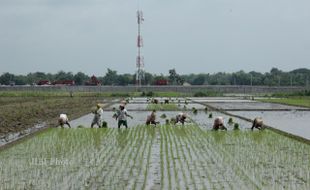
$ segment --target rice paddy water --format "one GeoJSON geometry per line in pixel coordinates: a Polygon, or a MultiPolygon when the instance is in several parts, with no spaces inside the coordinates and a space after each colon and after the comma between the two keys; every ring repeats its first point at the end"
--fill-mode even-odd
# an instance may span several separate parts
{"type": "MultiPolygon", "coordinates": [[[[133,122],[129,121],[129,129],[115,129],[115,120],[106,118],[109,128],[89,128],[90,116],[72,122],[75,127],[79,124],[85,125],[86,128],[63,129],[53,128],[4,150],[0,151],[0,189],[306,189],[310,189],[310,145],[281,135],[269,130],[259,131],[246,130],[251,127],[251,123],[232,117],[231,125],[228,124],[229,117],[218,112],[201,110],[196,114],[188,112],[191,120],[183,126],[181,124],[173,125],[166,124],[165,120],[175,115],[178,111],[162,111],[156,113],[161,123],[158,127],[142,125],[142,118],[146,117],[147,113],[135,111],[131,112],[134,118],[133,122]],[[228,131],[211,131],[213,119],[208,117],[211,112],[213,117],[224,116],[228,131]],[[233,130],[236,122],[241,130],[233,130]],[[140,122],[134,122],[137,117],[140,122]],[[164,119],[158,116],[165,115],[164,119]]],[[[112,112],[105,110],[105,114],[112,116],[112,112]]]]}

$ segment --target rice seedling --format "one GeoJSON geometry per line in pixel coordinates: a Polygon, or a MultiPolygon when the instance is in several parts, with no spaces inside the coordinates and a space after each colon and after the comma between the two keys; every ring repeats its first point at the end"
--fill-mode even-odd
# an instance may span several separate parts
{"type": "Polygon", "coordinates": [[[160,117],[160,118],[164,119],[168,116],[167,115],[163,113],[160,117]]]}
{"type": "Polygon", "coordinates": [[[280,135],[268,130],[251,132],[244,130],[223,132],[206,130],[195,124],[185,124],[187,125],[173,127],[166,125],[156,128],[143,125],[127,129],[115,129],[111,128],[93,129],[86,128],[72,129],[51,129],[34,137],[0,152],[0,188],[9,189],[114,189],[155,189],[159,187],[163,189],[278,189],[284,188],[293,189],[309,189],[310,185],[310,149],[308,145],[280,135]]]}
{"type": "Polygon", "coordinates": [[[103,121],[102,124],[101,128],[102,127],[103,128],[107,128],[108,126],[108,125],[106,121],[103,121]]]}
{"type": "Polygon", "coordinates": [[[197,114],[198,112],[198,110],[194,107],[192,107],[192,110],[193,114],[197,114]]]}
{"type": "Polygon", "coordinates": [[[208,107],[205,107],[204,110],[207,114],[208,111],[208,107]]]}
{"type": "Polygon", "coordinates": [[[239,130],[239,125],[240,124],[236,123],[234,125],[234,130],[239,130]]]}

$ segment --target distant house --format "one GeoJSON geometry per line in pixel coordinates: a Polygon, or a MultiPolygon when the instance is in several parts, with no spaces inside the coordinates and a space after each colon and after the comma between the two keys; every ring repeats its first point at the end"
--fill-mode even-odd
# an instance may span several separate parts
{"type": "Polygon", "coordinates": [[[75,81],[73,80],[57,80],[59,81],[55,81],[51,84],[56,85],[67,85],[72,86],[70,85],[75,85],[75,81]]]}
{"type": "Polygon", "coordinates": [[[155,81],[155,85],[168,85],[168,80],[162,79],[161,80],[157,80],[155,81]]]}
{"type": "Polygon", "coordinates": [[[37,82],[37,85],[51,85],[50,81],[48,80],[41,80],[37,82]]]}
{"type": "Polygon", "coordinates": [[[97,86],[101,85],[101,82],[97,79],[98,78],[93,75],[90,79],[89,81],[85,82],[85,85],[92,86],[97,86]]]}

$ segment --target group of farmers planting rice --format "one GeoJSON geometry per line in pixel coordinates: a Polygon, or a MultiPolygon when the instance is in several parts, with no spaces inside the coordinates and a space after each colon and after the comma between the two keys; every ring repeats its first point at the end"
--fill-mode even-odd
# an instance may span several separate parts
{"type": "MultiPolygon", "coordinates": [[[[126,101],[122,101],[118,109],[114,108],[113,109],[114,113],[112,117],[117,121],[117,125],[119,129],[122,125],[128,128],[127,117],[128,117],[132,119],[134,118],[132,116],[127,113],[129,112],[125,109],[126,103],[127,105],[126,101]]],[[[94,115],[93,119],[91,123],[91,128],[92,128],[96,125],[100,128],[105,128],[107,127],[107,123],[103,120],[103,113],[104,113],[101,105],[97,103],[96,107],[97,108],[91,111],[94,115]]],[[[174,116],[176,117],[171,119],[171,123],[175,125],[178,123],[181,123],[183,126],[185,122],[190,122],[187,120],[188,116],[185,112],[181,112],[174,116]]],[[[214,119],[213,130],[227,130],[227,129],[224,124],[224,118],[219,116],[214,119]]],[[[154,109],[151,113],[151,114],[147,116],[145,124],[148,125],[153,125],[156,127],[157,124],[159,124],[159,121],[156,121],[156,110],[154,109]]],[[[70,129],[71,127],[68,117],[66,114],[60,114],[58,121],[58,123],[63,129],[64,125],[67,125],[70,129]]],[[[256,117],[253,121],[253,126],[252,124],[251,131],[255,128],[259,129],[259,130],[263,128],[263,121],[261,117],[256,117]]]]}

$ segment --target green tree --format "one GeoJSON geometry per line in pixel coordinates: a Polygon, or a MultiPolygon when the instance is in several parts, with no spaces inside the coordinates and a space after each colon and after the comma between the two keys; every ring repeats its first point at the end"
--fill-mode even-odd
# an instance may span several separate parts
{"type": "Polygon", "coordinates": [[[117,85],[118,83],[117,79],[118,79],[117,71],[114,71],[108,68],[107,71],[107,72],[103,79],[104,80],[104,84],[107,85],[117,85]]]}
{"type": "Polygon", "coordinates": [[[13,82],[15,78],[15,75],[7,72],[3,74],[0,76],[0,84],[8,85],[12,84],[10,83],[13,82]]]}
{"type": "Polygon", "coordinates": [[[87,81],[91,78],[90,77],[82,72],[79,72],[75,74],[73,78],[75,82],[76,85],[82,85],[87,81]]]}
{"type": "Polygon", "coordinates": [[[55,76],[55,80],[73,80],[74,76],[73,76],[72,72],[69,72],[67,73],[63,71],[59,71],[55,76]]]}
{"type": "Polygon", "coordinates": [[[147,72],[146,71],[144,78],[144,83],[145,85],[149,85],[154,83],[154,78],[152,74],[147,72]]]}
{"type": "Polygon", "coordinates": [[[176,82],[177,76],[178,76],[175,69],[170,69],[169,72],[169,80],[170,84],[175,84],[176,82]]]}
{"type": "Polygon", "coordinates": [[[117,85],[126,85],[133,84],[133,75],[129,74],[121,74],[123,75],[118,75],[117,79],[116,82],[117,80],[117,85]]]}
{"type": "Polygon", "coordinates": [[[203,85],[205,82],[205,75],[203,74],[198,74],[200,75],[196,75],[196,76],[192,83],[190,84],[197,85],[203,85]]]}

